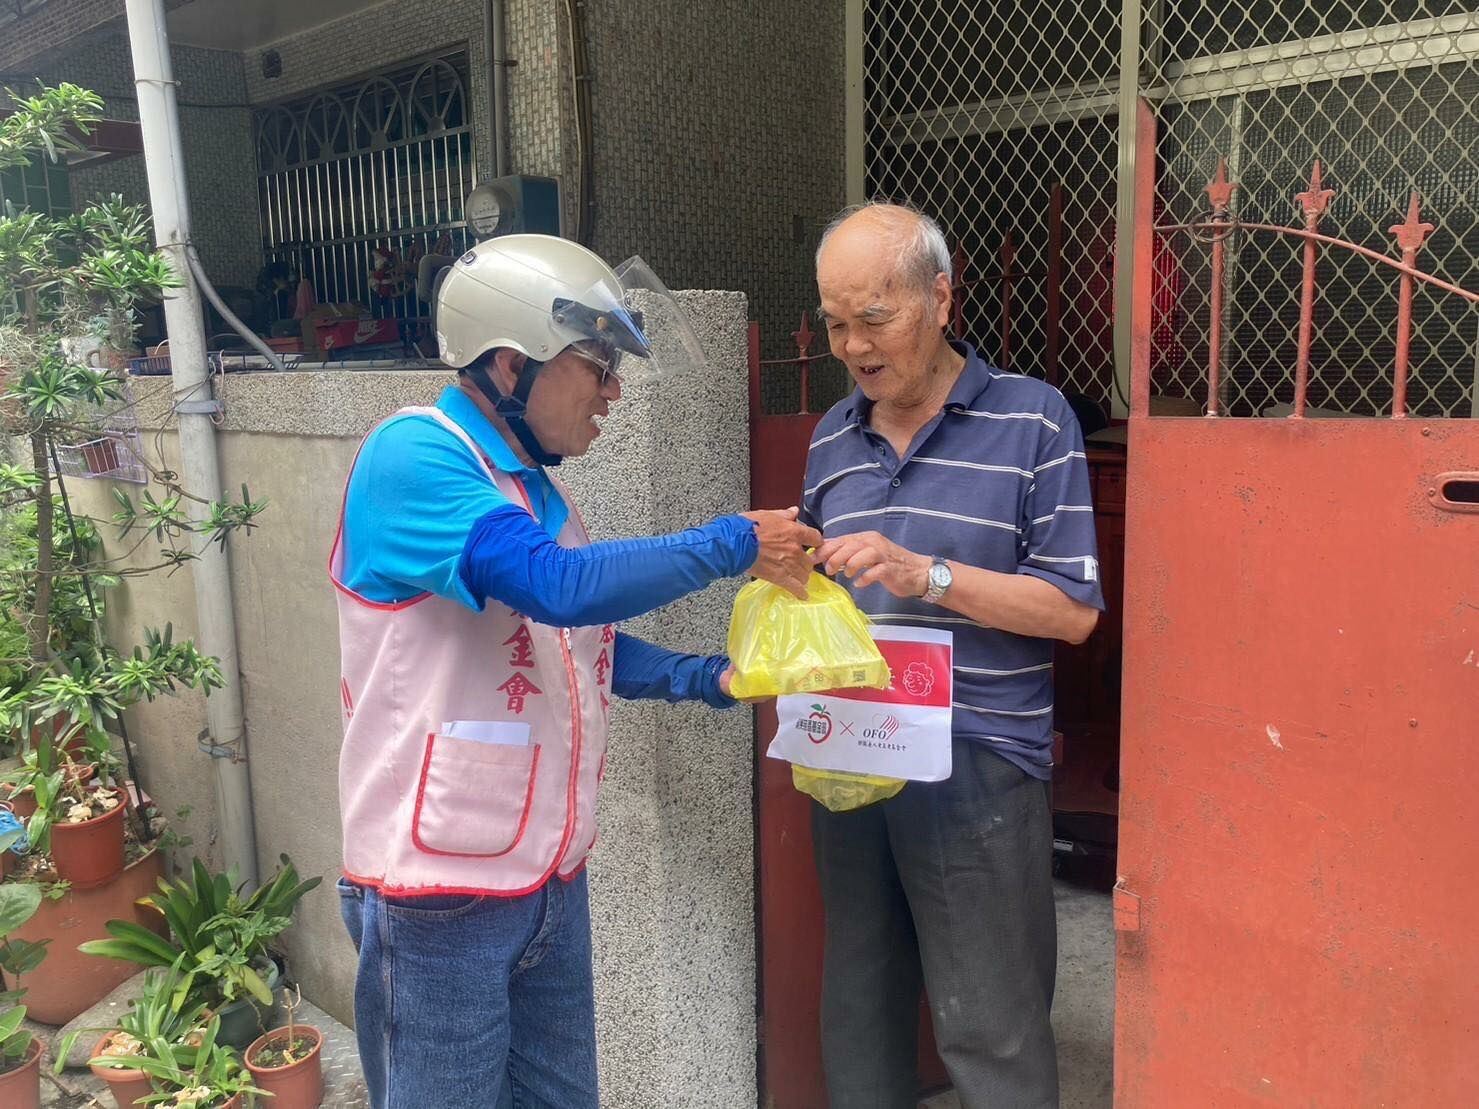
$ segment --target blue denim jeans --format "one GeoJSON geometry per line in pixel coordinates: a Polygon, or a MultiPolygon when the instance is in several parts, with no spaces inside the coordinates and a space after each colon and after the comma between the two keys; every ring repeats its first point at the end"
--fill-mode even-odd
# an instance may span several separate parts
{"type": "Polygon", "coordinates": [[[568,882],[553,878],[536,893],[522,897],[468,896],[391,897],[340,879],[341,912],[359,956],[355,995],[356,1035],[373,1109],[594,1109],[598,1106],[590,919],[586,876],[582,874],[568,882]]]}

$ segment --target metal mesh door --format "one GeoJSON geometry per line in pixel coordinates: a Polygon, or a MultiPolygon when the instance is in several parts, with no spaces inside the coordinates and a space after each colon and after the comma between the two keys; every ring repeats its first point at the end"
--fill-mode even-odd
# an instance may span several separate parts
{"type": "MultiPolygon", "coordinates": [[[[1436,224],[1417,261],[1422,268],[1466,288],[1479,287],[1479,17],[1473,4],[1356,0],[1244,0],[1243,4],[1167,4],[1164,22],[1152,8],[1143,23],[1144,91],[1156,106],[1158,125],[1158,201],[1175,222],[1207,213],[1206,185],[1222,158],[1234,183],[1229,216],[1247,223],[1309,226],[1309,215],[1289,183],[1311,180],[1318,159],[1321,180],[1307,189],[1321,233],[1394,254],[1392,227],[1403,221],[1413,191],[1436,224]]],[[[1292,400],[1303,273],[1302,246],[1286,237],[1247,232],[1230,239],[1222,404],[1233,415],[1255,415],[1292,400]]],[[[1353,415],[1377,415],[1390,408],[1395,276],[1343,249],[1318,255],[1309,404],[1353,415]]],[[[1415,295],[1408,408],[1420,416],[1470,415],[1479,320],[1467,302],[1422,288],[1415,295]]],[[[1176,351],[1154,368],[1160,390],[1180,394],[1198,383],[1207,360],[1208,312],[1205,252],[1179,234],[1163,238],[1186,268],[1185,289],[1159,327],[1180,337],[1176,351]]]]}
{"type": "MultiPolygon", "coordinates": [[[[1113,340],[1117,201],[1131,180],[1134,145],[1120,142],[1119,105],[1138,95],[1152,106],[1156,129],[1154,222],[1153,271],[1152,381],[1162,398],[1202,397],[1212,329],[1207,243],[1176,225],[1205,220],[1211,210],[1206,189],[1223,160],[1234,189],[1228,219],[1305,228],[1309,219],[1290,182],[1309,181],[1318,159],[1322,178],[1309,192],[1320,232],[1395,255],[1392,227],[1402,221],[1414,190],[1435,223],[1417,265],[1459,286],[1479,286],[1479,4],[1414,0],[1251,0],[1110,4],[1101,0],[991,4],[969,0],[856,0],[862,37],[863,194],[909,200],[940,219],[959,251],[963,331],[990,357],[1107,405],[1117,391],[1113,340]],[[1121,73],[1121,56],[1136,58],[1136,72],[1121,73]]],[[[1239,230],[1227,242],[1227,282],[1220,342],[1222,411],[1255,416],[1292,400],[1304,263],[1299,240],[1239,230]]],[[[1378,415],[1390,405],[1395,276],[1347,250],[1319,254],[1309,404],[1351,415],[1378,415]]],[[[1424,416],[1468,416],[1474,411],[1479,318],[1467,302],[1420,289],[1414,304],[1409,409],[1424,416]]]]}
{"type": "Polygon", "coordinates": [[[1118,7],[1101,0],[1064,3],[1047,0],[1000,4],[936,0],[868,0],[863,11],[866,194],[910,201],[939,218],[957,249],[963,332],[1001,365],[1057,379],[1062,386],[1107,401],[1113,377],[1112,276],[1117,144],[1116,87],[1120,39],[1118,7]]]}

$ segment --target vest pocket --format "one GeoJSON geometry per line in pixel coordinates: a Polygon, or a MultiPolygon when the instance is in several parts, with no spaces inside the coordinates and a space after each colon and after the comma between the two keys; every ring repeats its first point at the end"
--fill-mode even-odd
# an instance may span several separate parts
{"type": "Polygon", "coordinates": [[[488,858],[507,854],[517,846],[528,824],[541,748],[538,744],[516,745],[484,742],[431,733],[427,738],[412,825],[412,839],[417,848],[433,854],[488,858]]]}

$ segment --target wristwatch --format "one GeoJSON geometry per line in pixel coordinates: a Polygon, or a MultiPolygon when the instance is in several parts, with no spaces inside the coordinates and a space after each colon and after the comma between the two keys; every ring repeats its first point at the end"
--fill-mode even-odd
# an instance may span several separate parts
{"type": "Polygon", "coordinates": [[[945,595],[953,583],[953,575],[948,563],[943,559],[937,557],[933,560],[927,576],[927,587],[921,599],[933,604],[938,603],[945,595]]]}

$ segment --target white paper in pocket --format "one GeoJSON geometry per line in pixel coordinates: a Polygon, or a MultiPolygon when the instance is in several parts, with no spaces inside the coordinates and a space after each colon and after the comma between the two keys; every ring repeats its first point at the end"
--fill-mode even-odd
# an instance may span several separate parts
{"type": "Polygon", "coordinates": [[[485,743],[515,746],[526,746],[530,743],[531,726],[526,723],[503,721],[450,721],[444,723],[440,734],[449,737],[485,743]]]}

